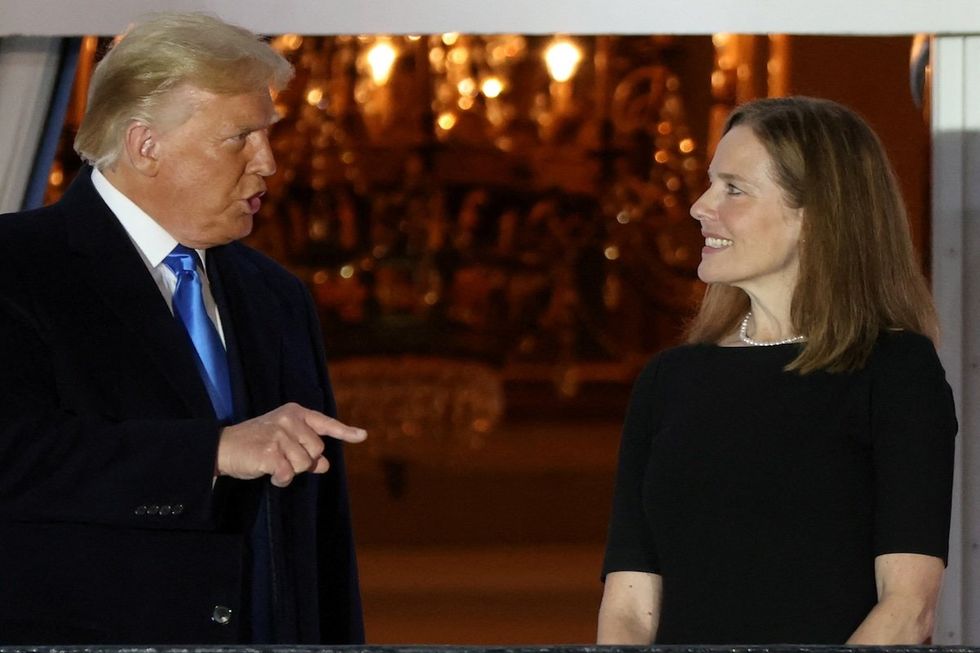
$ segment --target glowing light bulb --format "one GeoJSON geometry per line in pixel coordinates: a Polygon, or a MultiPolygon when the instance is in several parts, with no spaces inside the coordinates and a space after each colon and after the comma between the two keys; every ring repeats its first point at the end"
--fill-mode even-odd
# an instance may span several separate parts
{"type": "Polygon", "coordinates": [[[476,83],[472,78],[468,77],[463,79],[457,84],[457,88],[460,94],[466,96],[474,96],[477,91],[476,83]]]}
{"type": "Polygon", "coordinates": [[[556,39],[546,50],[544,55],[549,74],[556,82],[566,82],[574,76],[582,59],[582,50],[572,41],[561,39],[556,39]]]}
{"type": "Polygon", "coordinates": [[[496,98],[503,92],[503,85],[500,79],[494,76],[492,76],[483,80],[481,86],[481,90],[484,95],[489,98],[496,98]]]}
{"type": "Polygon", "coordinates": [[[445,112],[438,116],[437,121],[439,128],[445,131],[449,131],[455,126],[457,119],[453,113],[445,112]]]}
{"type": "Polygon", "coordinates": [[[387,39],[379,39],[369,50],[366,57],[374,83],[380,86],[386,84],[390,77],[394,63],[397,57],[397,51],[391,42],[387,39]]]}
{"type": "Polygon", "coordinates": [[[306,99],[308,103],[313,106],[318,105],[321,101],[323,97],[323,90],[320,88],[312,88],[307,92],[306,99]]]}

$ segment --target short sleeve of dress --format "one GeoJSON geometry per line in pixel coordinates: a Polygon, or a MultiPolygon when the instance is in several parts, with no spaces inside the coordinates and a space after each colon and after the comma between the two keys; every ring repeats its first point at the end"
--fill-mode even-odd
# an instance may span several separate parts
{"type": "Polygon", "coordinates": [[[634,385],[623,429],[613,503],[602,575],[603,581],[608,573],[616,571],[637,571],[658,573],[659,565],[652,535],[643,511],[642,492],[643,476],[649,460],[650,441],[654,428],[656,389],[656,381],[660,362],[658,357],[651,360],[638,377],[634,385]]]}
{"type": "Polygon", "coordinates": [[[924,336],[906,332],[896,332],[883,335],[873,356],[871,399],[871,420],[875,486],[875,537],[874,548],[876,555],[888,553],[919,553],[947,559],[954,461],[954,443],[957,427],[952,393],[932,342],[924,336]]]}

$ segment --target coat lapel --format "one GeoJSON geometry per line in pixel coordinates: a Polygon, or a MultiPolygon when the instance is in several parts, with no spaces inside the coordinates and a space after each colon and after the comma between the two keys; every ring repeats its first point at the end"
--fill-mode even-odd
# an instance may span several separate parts
{"type": "Polygon", "coordinates": [[[107,319],[115,319],[131,334],[132,340],[144,348],[158,373],[164,376],[194,416],[214,415],[212,405],[195,366],[190,341],[170,312],[157,286],[125,231],[94,189],[88,175],[83,173],[75,181],[61,200],[65,207],[69,247],[77,258],[76,266],[80,279],[90,287],[93,297],[98,297],[107,308],[107,319]]]}
{"type": "Polygon", "coordinates": [[[281,365],[282,313],[279,300],[268,286],[258,270],[244,255],[244,248],[236,243],[208,249],[208,274],[216,274],[221,287],[219,294],[223,300],[219,304],[223,324],[231,324],[238,347],[250,407],[253,415],[263,414],[281,405],[281,365]]]}

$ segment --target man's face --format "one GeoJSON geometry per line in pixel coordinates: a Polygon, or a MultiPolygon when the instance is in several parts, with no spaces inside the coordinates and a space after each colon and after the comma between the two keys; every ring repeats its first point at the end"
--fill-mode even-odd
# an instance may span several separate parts
{"type": "Polygon", "coordinates": [[[158,163],[152,192],[155,197],[153,217],[181,243],[195,248],[205,248],[225,244],[248,235],[252,228],[253,216],[259,209],[266,186],[264,178],[275,173],[276,167],[268,139],[268,127],[278,119],[268,90],[234,95],[218,95],[192,87],[175,89],[163,112],[159,127],[155,129],[152,147],[158,163]]]}

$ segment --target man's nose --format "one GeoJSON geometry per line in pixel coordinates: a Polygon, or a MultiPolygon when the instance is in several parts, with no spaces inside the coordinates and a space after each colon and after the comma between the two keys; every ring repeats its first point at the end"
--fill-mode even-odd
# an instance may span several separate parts
{"type": "Polygon", "coordinates": [[[270,176],[275,173],[277,169],[273,152],[266,132],[263,130],[252,133],[255,140],[254,147],[254,151],[250,161],[250,172],[263,176],[270,176]]]}

